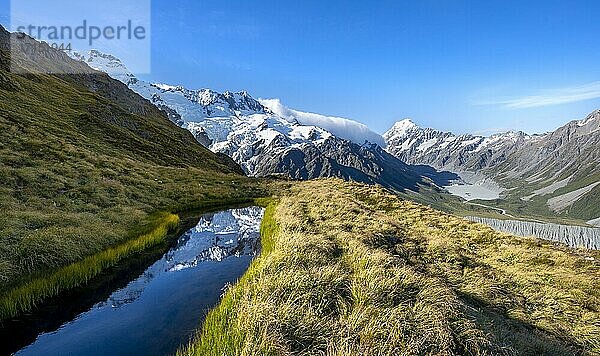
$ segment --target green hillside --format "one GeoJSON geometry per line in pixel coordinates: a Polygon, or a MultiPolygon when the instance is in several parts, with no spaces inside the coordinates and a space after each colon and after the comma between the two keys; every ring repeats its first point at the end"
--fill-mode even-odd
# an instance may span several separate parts
{"type": "MultiPolygon", "coordinates": [[[[178,127],[153,105],[128,89],[125,85],[68,58],[64,53],[50,50],[51,56],[33,62],[25,58],[12,58],[12,62],[33,73],[17,74],[10,71],[9,33],[0,29],[0,292],[6,292],[18,285],[45,277],[60,268],[113,247],[129,251],[119,258],[136,251],[122,245],[145,235],[150,236],[173,224],[172,216],[161,212],[173,213],[218,204],[246,201],[264,193],[259,182],[246,178],[240,168],[229,158],[214,154],[197,143],[189,132],[178,127]],[[39,74],[57,66],[85,74],[63,75],[39,74]]],[[[93,273],[80,278],[76,285],[92,277],[93,273]]],[[[5,306],[6,294],[0,294],[1,305],[5,306]]],[[[103,261],[102,267],[109,266],[112,262],[103,261]]]]}

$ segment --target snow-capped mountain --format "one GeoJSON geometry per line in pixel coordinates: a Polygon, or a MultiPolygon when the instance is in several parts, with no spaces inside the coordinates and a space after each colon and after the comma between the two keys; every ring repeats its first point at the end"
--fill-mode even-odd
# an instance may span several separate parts
{"type": "Polygon", "coordinates": [[[439,169],[448,170],[456,172],[475,171],[490,167],[502,162],[522,144],[533,139],[533,137],[522,132],[510,132],[498,134],[487,137],[468,134],[456,135],[450,132],[444,132],[429,128],[421,128],[409,119],[405,119],[394,124],[392,128],[383,135],[387,145],[388,151],[405,162],[413,164],[427,164],[439,169]]]}
{"type": "Polygon", "coordinates": [[[138,80],[119,59],[109,54],[104,54],[94,49],[85,54],[74,52],[70,55],[76,59],[86,62],[90,67],[107,73],[112,77],[123,82],[139,94],[156,103],[167,103],[180,114],[185,122],[199,122],[206,118],[241,116],[247,116],[255,114],[267,114],[274,115],[291,123],[297,123],[304,126],[318,126],[338,137],[361,145],[366,141],[384,146],[385,142],[382,136],[370,130],[366,125],[348,119],[304,112],[287,108],[277,99],[262,99],[256,100],[244,91],[237,93],[228,92],[220,93],[209,89],[189,90],[181,86],[175,86],[158,83],[150,83],[138,80]]]}
{"type": "Polygon", "coordinates": [[[380,146],[385,144],[383,138],[370,130],[364,125],[351,120],[288,109],[275,99],[257,100],[244,91],[236,93],[228,92],[221,93],[208,89],[190,90],[183,87],[142,81],[132,74],[118,58],[96,51],[83,54],[73,52],[72,57],[85,62],[91,67],[104,72],[128,85],[128,87],[167,112],[171,121],[189,130],[199,142],[216,152],[230,156],[251,176],[266,176],[272,174],[285,174],[297,179],[309,179],[321,177],[339,177],[372,184],[376,183],[399,190],[410,189],[416,191],[419,185],[431,184],[397,158],[384,151],[380,146]]]}
{"type": "Polygon", "coordinates": [[[384,136],[387,143],[387,150],[400,159],[412,164],[427,164],[436,168],[460,173],[465,177],[465,172],[472,175],[472,183],[492,179],[505,187],[505,197],[525,201],[540,200],[552,211],[595,221],[600,213],[600,206],[596,203],[600,192],[600,110],[596,110],[584,119],[572,121],[552,132],[540,135],[529,135],[522,132],[509,132],[486,137],[467,134],[457,135],[428,128],[421,128],[408,119],[397,122],[384,136]]]}
{"type": "Polygon", "coordinates": [[[382,147],[385,147],[385,141],[382,136],[372,131],[364,124],[348,119],[305,112],[290,109],[282,105],[279,99],[258,99],[262,104],[280,117],[306,125],[318,126],[330,132],[336,136],[360,144],[366,141],[377,144],[382,147]]]}

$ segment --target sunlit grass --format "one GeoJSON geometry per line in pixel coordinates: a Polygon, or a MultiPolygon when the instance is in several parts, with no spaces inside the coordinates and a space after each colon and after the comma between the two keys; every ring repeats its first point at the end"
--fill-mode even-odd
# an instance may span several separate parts
{"type": "Polygon", "coordinates": [[[126,258],[164,241],[167,233],[179,225],[179,216],[171,214],[164,213],[153,216],[152,223],[154,227],[147,233],[120,245],[87,257],[80,261],[61,268],[55,271],[31,280],[16,288],[11,290],[0,296],[0,320],[14,317],[33,308],[40,302],[47,298],[55,296],[64,291],[83,285],[103,271],[126,258]]]}
{"type": "Polygon", "coordinates": [[[512,354],[541,355],[596,354],[600,352],[600,269],[596,261],[599,253],[573,250],[532,239],[514,237],[396,197],[379,188],[346,183],[336,180],[320,180],[298,184],[282,197],[275,208],[270,206],[263,225],[265,251],[240,281],[228,291],[220,305],[209,314],[196,339],[179,353],[198,355],[301,355],[313,354],[334,355],[512,354]]]}

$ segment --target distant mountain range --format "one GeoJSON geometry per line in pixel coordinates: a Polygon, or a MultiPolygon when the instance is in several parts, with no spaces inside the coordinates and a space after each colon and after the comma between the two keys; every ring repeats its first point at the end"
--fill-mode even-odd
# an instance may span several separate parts
{"type": "Polygon", "coordinates": [[[409,166],[383,149],[384,141],[381,136],[371,131],[364,125],[351,120],[292,110],[285,107],[277,100],[256,100],[246,92],[227,92],[221,93],[208,89],[190,90],[183,87],[142,81],[135,77],[118,58],[94,50],[84,54],[72,53],[73,57],[85,62],[92,68],[103,71],[126,84],[131,89],[167,112],[172,121],[189,130],[198,141],[213,151],[231,156],[250,176],[265,176],[280,174],[296,179],[311,179],[321,177],[338,177],[371,184],[375,183],[400,191],[409,190],[416,191],[425,186],[432,186],[431,181],[415,171],[409,166]]]}
{"type": "Polygon", "coordinates": [[[409,120],[398,121],[384,136],[387,143],[387,150],[398,158],[409,163],[427,164],[436,168],[456,172],[470,172],[475,180],[492,178],[506,190],[503,195],[506,200],[512,200],[514,210],[526,206],[536,206],[559,214],[586,219],[594,219],[600,217],[600,110],[597,110],[584,119],[573,121],[552,132],[539,135],[531,135],[521,132],[508,132],[487,137],[470,135],[457,135],[428,128],[419,127],[409,120]]]}
{"type": "Polygon", "coordinates": [[[429,128],[421,128],[410,120],[406,119],[395,123],[392,128],[383,135],[386,142],[388,151],[405,162],[417,164],[428,164],[438,169],[463,172],[468,171],[477,171],[494,166],[505,161],[509,155],[525,142],[530,141],[533,137],[522,132],[510,132],[493,135],[489,137],[471,135],[471,134],[456,135],[450,132],[444,132],[429,128]]]}
{"type": "Polygon", "coordinates": [[[596,111],[583,120],[572,122],[551,133],[532,135],[522,132],[507,132],[486,137],[468,134],[458,135],[429,128],[421,128],[410,120],[399,121],[381,137],[366,126],[351,120],[293,110],[285,107],[277,99],[257,100],[245,91],[220,93],[209,89],[192,90],[179,86],[142,81],[132,74],[118,58],[95,50],[84,54],[72,53],[73,57],[119,80],[166,112],[171,120],[190,131],[198,141],[215,152],[229,155],[251,176],[285,175],[295,179],[311,179],[321,177],[338,177],[371,184],[375,183],[400,191],[464,183],[490,184],[502,194],[501,205],[525,213],[535,212],[543,215],[556,214],[590,220],[600,218],[600,149],[600,111],[596,111]]]}

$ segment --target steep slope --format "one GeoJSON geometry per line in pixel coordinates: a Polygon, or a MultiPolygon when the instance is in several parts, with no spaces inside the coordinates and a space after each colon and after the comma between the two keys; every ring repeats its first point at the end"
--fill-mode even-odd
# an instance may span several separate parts
{"type": "Polygon", "coordinates": [[[553,212],[586,220],[590,220],[600,217],[600,109],[581,120],[573,121],[554,131],[524,144],[505,161],[492,170],[498,176],[500,180],[517,188],[512,195],[526,201],[539,204],[543,204],[553,212]]]}
{"type": "Polygon", "coordinates": [[[383,144],[382,137],[368,130],[366,126],[350,120],[291,110],[284,107],[276,100],[255,100],[246,92],[233,93],[229,92],[219,93],[209,89],[191,90],[178,86],[150,83],[139,80],[127,70],[126,66],[113,56],[94,51],[84,54],[74,53],[73,57],[109,74],[125,83],[133,90],[162,108],[169,110],[171,120],[192,132],[196,139],[214,151],[230,156],[251,176],[267,176],[273,174],[283,174],[295,179],[311,179],[321,177],[338,177],[372,184],[376,183],[398,190],[419,190],[419,186],[430,186],[430,181],[422,177],[401,161],[383,151],[376,143],[383,144]],[[372,140],[374,144],[366,143],[365,140],[372,140]]]}
{"type": "Polygon", "coordinates": [[[475,179],[491,178],[506,188],[503,199],[510,204],[504,206],[518,211],[539,213],[545,215],[557,214],[585,220],[591,220],[600,217],[600,164],[600,109],[582,120],[573,121],[554,131],[543,135],[530,135],[520,132],[509,132],[486,137],[470,135],[456,135],[427,128],[420,128],[409,120],[404,120],[397,123],[384,135],[387,143],[387,150],[402,160],[415,164],[427,164],[440,169],[445,169],[463,174],[467,172],[474,174],[475,179]]]}
{"type": "Polygon", "coordinates": [[[600,140],[600,110],[597,110],[584,119],[570,122],[564,126],[552,132],[520,145],[518,150],[507,160],[499,165],[499,171],[505,173],[508,178],[519,177],[527,178],[531,181],[536,181],[546,177],[552,177],[559,176],[563,173],[575,173],[576,169],[590,173],[587,169],[599,170],[600,152],[598,144],[600,140]]]}
{"type": "Polygon", "coordinates": [[[400,159],[412,164],[428,164],[436,168],[460,172],[471,171],[477,171],[494,166],[505,161],[507,157],[518,149],[525,142],[532,140],[532,137],[522,132],[508,132],[487,137],[468,134],[458,135],[448,132],[444,132],[428,128],[421,128],[408,119],[397,122],[389,131],[384,134],[388,151],[400,159]]]}
{"type": "Polygon", "coordinates": [[[286,174],[305,180],[323,177],[336,177],[369,184],[378,184],[399,191],[410,190],[414,192],[419,191],[422,186],[430,186],[430,181],[417,174],[414,169],[392,156],[376,144],[365,143],[364,145],[348,144],[348,141],[342,140],[332,136],[325,139],[318,145],[302,145],[285,150],[278,154],[276,148],[274,153],[260,154],[256,155],[254,162],[260,175],[265,175],[272,172],[286,174]]]}
{"type": "MultiPolygon", "coordinates": [[[[0,291],[27,280],[31,275],[39,275],[130,240],[152,229],[160,215],[153,214],[159,211],[175,212],[216,203],[237,202],[258,195],[256,184],[243,175],[241,168],[225,155],[216,155],[196,142],[192,135],[169,121],[166,114],[119,82],[49,47],[34,59],[21,57],[10,52],[10,34],[0,27],[0,181],[0,291]],[[41,74],[56,68],[67,69],[72,75],[41,74]],[[16,74],[9,71],[11,62],[30,74],[16,74]]],[[[23,46],[41,46],[29,37],[16,44],[23,46]]]]}

